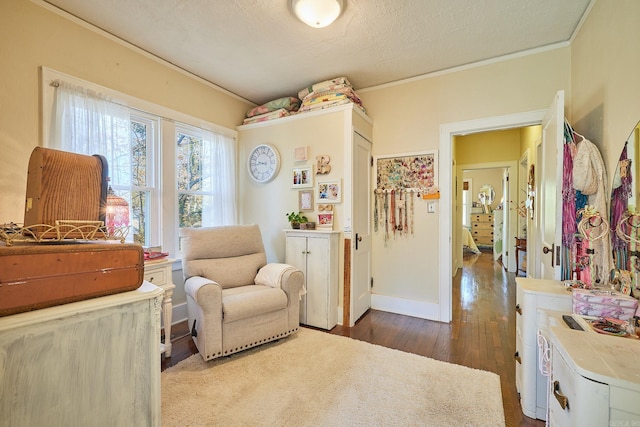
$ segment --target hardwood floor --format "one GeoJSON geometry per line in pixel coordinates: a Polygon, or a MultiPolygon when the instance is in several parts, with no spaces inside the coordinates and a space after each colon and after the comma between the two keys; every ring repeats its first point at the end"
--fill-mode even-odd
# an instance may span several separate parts
{"type": "MultiPolygon", "coordinates": [[[[478,255],[465,254],[463,270],[459,270],[453,281],[453,311],[452,322],[448,324],[374,310],[369,311],[351,328],[338,325],[329,332],[392,348],[413,353],[439,360],[494,372],[500,375],[506,426],[545,426],[543,421],[530,419],[522,414],[515,386],[515,362],[513,357],[515,350],[515,275],[504,271],[500,263],[494,261],[491,252],[478,255]]],[[[174,326],[172,358],[163,358],[162,365],[163,370],[196,353],[196,348],[189,336],[186,321],[174,326]]]]}

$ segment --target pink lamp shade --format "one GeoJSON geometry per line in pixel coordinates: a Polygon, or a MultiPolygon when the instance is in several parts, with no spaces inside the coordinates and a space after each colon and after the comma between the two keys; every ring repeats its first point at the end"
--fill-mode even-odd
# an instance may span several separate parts
{"type": "Polygon", "coordinates": [[[109,234],[113,234],[114,229],[128,227],[130,222],[129,211],[129,204],[125,199],[116,195],[110,185],[109,185],[107,193],[107,200],[105,224],[109,234]]]}

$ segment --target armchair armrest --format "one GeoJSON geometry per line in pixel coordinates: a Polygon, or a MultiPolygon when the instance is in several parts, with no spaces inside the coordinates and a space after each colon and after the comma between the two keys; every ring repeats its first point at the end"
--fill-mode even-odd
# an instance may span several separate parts
{"type": "Polygon", "coordinates": [[[222,288],[218,283],[200,276],[192,276],[185,281],[184,284],[186,294],[192,298],[196,302],[200,305],[205,312],[208,312],[207,308],[211,308],[215,306],[221,306],[222,294],[222,288]]]}
{"type": "Polygon", "coordinates": [[[264,266],[259,270],[255,280],[255,284],[281,288],[288,296],[296,295],[300,298],[307,292],[303,285],[304,277],[302,272],[291,265],[279,263],[271,263],[264,266]]]}

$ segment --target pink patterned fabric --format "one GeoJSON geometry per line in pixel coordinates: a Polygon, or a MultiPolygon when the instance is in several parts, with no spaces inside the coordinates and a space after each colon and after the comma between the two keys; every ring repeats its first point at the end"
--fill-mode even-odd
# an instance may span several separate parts
{"type": "Polygon", "coordinates": [[[573,307],[573,313],[591,316],[616,318],[624,321],[628,320],[634,316],[638,308],[638,302],[635,298],[618,293],[612,293],[595,290],[574,289],[572,297],[573,307]]]}

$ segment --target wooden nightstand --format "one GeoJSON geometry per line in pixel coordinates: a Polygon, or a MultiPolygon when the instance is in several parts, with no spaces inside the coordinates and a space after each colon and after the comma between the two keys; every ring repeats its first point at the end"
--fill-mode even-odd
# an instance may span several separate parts
{"type": "Polygon", "coordinates": [[[173,259],[164,259],[155,261],[145,261],[144,279],[163,289],[164,293],[162,301],[162,309],[164,332],[164,343],[161,343],[160,352],[165,354],[166,357],[170,357],[172,348],[171,339],[172,307],[172,296],[175,286],[172,282],[172,269],[173,259]]]}

